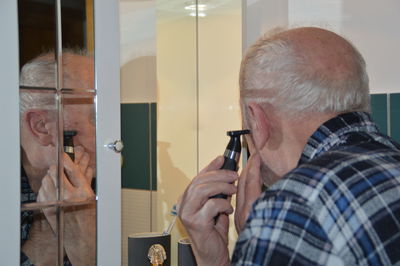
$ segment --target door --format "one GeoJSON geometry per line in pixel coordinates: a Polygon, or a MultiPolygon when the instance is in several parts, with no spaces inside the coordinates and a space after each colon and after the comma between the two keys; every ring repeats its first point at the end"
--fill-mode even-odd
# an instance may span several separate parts
{"type": "Polygon", "coordinates": [[[3,60],[0,64],[2,83],[2,109],[1,120],[8,124],[0,135],[4,140],[5,153],[0,156],[3,168],[0,181],[4,192],[0,194],[2,217],[0,227],[2,238],[0,245],[0,265],[18,265],[27,259],[39,261],[48,257],[48,265],[61,265],[65,263],[92,265],[120,265],[120,158],[117,147],[112,145],[120,138],[119,99],[119,63],[118,8],[116,1],[98,0],[68,0],[7,0],[1,2],[0,14],[1,22],[0,34],[4,40],[1,51],[3,60]],[[75,48],[65,49],[75,45],[87,51],[76,52],[75,48]],[[39,54],[37,43],[45,48],[39,54]],[[65,155],[75,148],[71,158],[65,155]],[[43,76],[44,71],[49,75],[43,76]],[[80,231],[75,228],[85,229],[80,231]]]}

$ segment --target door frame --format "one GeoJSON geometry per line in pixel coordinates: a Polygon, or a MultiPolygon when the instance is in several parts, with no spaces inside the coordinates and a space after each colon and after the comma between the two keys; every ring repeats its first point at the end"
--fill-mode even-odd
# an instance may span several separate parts
{"type": "Polygon", "coordinates": [[[95,81],[97,92],[97,132],[96,136],[97,156],[97,193],[98,197],[97,208],[97,266],[121,265],[121,156],[105,146],[108,144],[120,139],[120,87],[119,44],[120,40],[119,35],[119,8],[117,0],[94,0],[95,70],[95,81]]]}
{"type": "Polygon", "coordinates": [[[0,78],[1,82],[0,89],[1,93],[0,102],[1,109],[0,114],[0,120],[2,124],[0,132],[2,151],[0,154],[1,171],[0,178],[0,188],[2,188],[0,195],[0,212],[3,216],[0,220],[0,233],[1,237],[0,246],[0,265],[20,265],[20,214],[20,149],[19,108],[19,56],[17,2],[16,0],[2,0],[0,4],[0,34],[1,38],[0,61],[0,78]]]}

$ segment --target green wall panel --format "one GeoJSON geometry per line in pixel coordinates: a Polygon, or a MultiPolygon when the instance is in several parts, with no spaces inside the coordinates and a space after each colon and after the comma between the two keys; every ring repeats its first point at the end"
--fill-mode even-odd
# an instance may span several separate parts
{"type": "Polygon", "coordinates": [[[121,133],[124,144],[124,148],[122,154],[123,158],[122,173],[122,187],[127,188],[151,190],[157,190],[156,169],[156,103],[135,103],[133,104],[121,104],[121,133]]]}
{"type": "Polygon", "coordinates": [[[390,119],[391,131],[391,135],[396,141],[400,143],[400,93],[390,94],[390,119]]]}
{"type": "Polygon", "coordinates": [[[152,179],[152,190],[157,190],[157,107],[156,103],[151,103],[150,106],[151,113],[150,117],[151,129],[151,159],[152,179]]]}
{"type": "Polygon", "coordinates": [[[387,134],[387,127],[388,123],[387,118],[388,120],[387,113],[387,94],[374,94],[372,95],[371,96],[371,105],[372,117],[375,122],[382,133],[387,134]]]}

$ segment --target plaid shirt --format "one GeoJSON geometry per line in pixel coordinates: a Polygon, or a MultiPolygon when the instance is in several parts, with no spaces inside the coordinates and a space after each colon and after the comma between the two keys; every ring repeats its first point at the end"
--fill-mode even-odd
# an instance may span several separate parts
{"type": "MultiPolygon", "coordinates": [[[[33,211],[22,211],[21,214],[21,248],[25,242],[29,239],[29,233],[33,223],[33,219],[34,213],[33,211]]],[[[26,176],[25,172],[22,168],[21,171],[21,204],[28,203],[36,202],[36,196],[32,190],[29,184],[28,178],[26,176]]],[[[33,266],[29,259],[21,250],[20,257],[21,266],[33,266]]]]}
{"type": "Polygon", "coordinates": [[[304,149],[297,167],[263,193],[255,203],[248,219],[246,226],[239,236],[232,259],[232,265],[400,265],[400,146],[386,136],[380,134],[367,113],[355,112],[340,115],[324,123],[310,138],[304,149]]]}

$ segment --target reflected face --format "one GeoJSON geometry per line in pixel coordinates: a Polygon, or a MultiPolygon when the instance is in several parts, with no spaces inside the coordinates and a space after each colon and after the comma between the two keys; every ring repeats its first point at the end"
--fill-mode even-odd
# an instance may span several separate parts
{"type": "Polygon", "coordinates": [[[95,141],[95,123],[94,104],[73,104],[69,105],[64,105],[64,130],[73,130],[77,131],[77,135],[73,137],[74,146],[82,146],[87,153],[89,154],[90,158],[90,165],[95,171],[96,161],[96,157],[95,150],[96,152],[95,141]]]}
{"type": "MultiPolygon", "coordinates": [[[[93,97],[83,96],[80,93],[75,95],[65,95],[63,109],[64,121],[64,130],[72,130],[77,131],[77,135],[73,137],[74,146],[82,146],[89,155],[90,157],[90,165],[95,172],[96,161],[95,134],[95,110],[93,97]]],[[[83,56],[71,55],[64,55],[64,60],[67,64],[64,70],[64,88],[72,88],[76,90],[94,90],[94,63],[93,58],[83,56]]]]}

